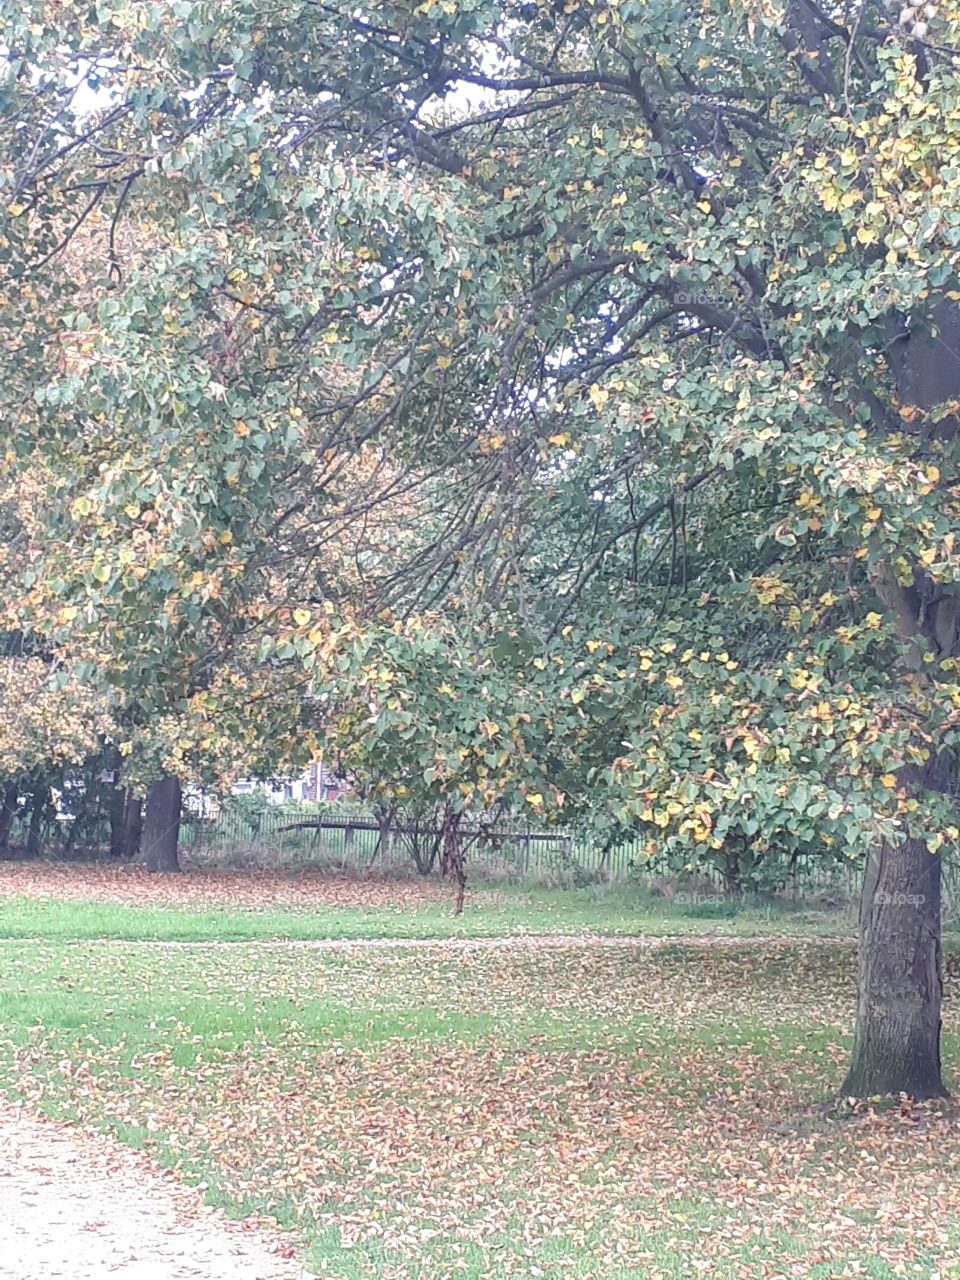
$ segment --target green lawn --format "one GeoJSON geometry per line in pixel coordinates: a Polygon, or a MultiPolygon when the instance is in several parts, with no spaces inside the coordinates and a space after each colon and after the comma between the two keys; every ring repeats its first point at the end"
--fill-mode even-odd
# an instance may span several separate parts
{"type": "Polygon", "coordinates": [[[344,939],[410,938],[429,939],[514,936],[528,934],[676,935],[706,933],[751,936],[772,934],[850,936],[855,926],[850,912],[759,903],[704,902],[688,905],[670,903],[625,889],[473,891],[462,916],[453,916],[452,896],[416,898],[399,908],[385,904],[355,905],[310,900],[300,907],[266,905],[232,909],[228,904],[198,907],[175,903],[153,906],[124,902],[42,899],[21,895],[0,897],[0,938],[169,940],[344,939]]]}
{"type": "MultiPolygon", "coordinates": [[[[270,1214],[296,1235],[313,1270],[348,1280],[549,1277],[751,1280],[755,1277],[960,1276],[960,1133],[950,1110],[903,1107],[848,1115],[831,1103],[849,1051],[855,954],[847,941],[790,937],[760,945],[745,939],[715,945],[678,937],[651,948],[571,937],[567,942],[348,948],[257,945],[256,937],[428,936],[435,931],[648,931],[652,903],[635,916],[612,894],[495,896],[455,922],[445,902],[408,903],[391,915],[381,903],[338,922],[335,911],[224,910],[11,899],[0,907],[0,1086],[58,1116],[71,1117],[151,1150],[232,1212],[270,1214]],[[240,941],[227,947],[206,940],[216,929],[240,941]],[[188,945],[132,940],[153,933],[188,945]]],[[[654,921],[660,933],[778,926],[776,920],[683,918],[673,908],[654,921]]],[[[947,1068],[960,1062],[955,1024],[948,1014],[947,1068]]]]}

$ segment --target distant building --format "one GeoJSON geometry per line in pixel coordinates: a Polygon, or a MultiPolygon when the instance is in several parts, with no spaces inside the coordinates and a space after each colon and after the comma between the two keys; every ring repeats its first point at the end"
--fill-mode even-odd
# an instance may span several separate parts
{"type": "Polygon", "coordinates": [[[304,798],[310,801],[334,801],[349,793],[351,789],[348,783],[343,779],[336,776],[323,761],[316,761],[311,764],[305,776],[307,780],[307,794],[304,798]]]}
{"type": "Polygon", "coordinates": [[[324,762],[315,760],[302,775],[293,779],[248,779],[237,782],[232,788],[232,793],[237,795],[252,794],[261,790],[270,804],[281,804],[287,800],[312,802],[337,800],[351,791],[349,784],[334,774],[324,762]]]}

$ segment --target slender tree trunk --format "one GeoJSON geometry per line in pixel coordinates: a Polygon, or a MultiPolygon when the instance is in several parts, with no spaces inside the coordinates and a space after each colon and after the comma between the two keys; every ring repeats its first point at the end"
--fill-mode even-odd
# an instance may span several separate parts
{"type": "Polygon", "coordinates": [[[49,800],[49,789],[39,784],[34,790],[31,797],[30,819],[28,829],[26,846],[27,856],[34,857],[39,856],[41,845],[41,830],[43,814],[49,800]]]}
{"type": "Polygon", "coordinates": [[[441,874],[455,883],[457,892],[455,904],[454,915],[458,916],[463,912],[466,886],[464,843],[460,827],[462,815],[448,808],[443,815],[442,828],[441,874]]]}
{"type": "Polygon", "coordinates": [[[129,792],[120,783],[119,752],[114,762],[114,774],[108,802],[110,830],[110,855],[112,859],[119,860],[125,856],[127,849],[126,817],[129,800],[129,792]]]}
{"type": "Polygon", "coordinates": [[[7,786],[3,793],[2,805],[0,803],[0,853],[6,852],[9,848],[9,839],[13,821],[17,811],[19,792],[18,786],[14,783],[7,786]]]}
{"type": "Polygon", "coordinates": [[[725,851],[722,871],[725,895],[732,898],[738,898],[742,896],[742,885],[741,850],[736,846],[725,851]]]}
{"type": "Polygon", "coordinates": [[[142,852],[147,869],[153,872],[175,872],[180,870],[178,856],[178,843],[181,812],[181,789],[179,779],[171,774],[151,783],[147,793],[142,838],[142,852]]]}
{"type": "MultiPolygon", "coordinates": [[[[941,1075],[940,1045],[942,986],[941,955],[941,864],[939,855],[930,853],[924,840],[909,835],[899,844],[882,843],[869,858],[863,886],[860,911],[859,997],[852,1063],[843,1086],[845,1094],[857,1097],[904,1093],[919,1099],[948,1096],[941,1075]]],[[[933,763],[923,780],[936,786],[939,767],[933,763]]],[[[912,768],[901,773],[921,774],[912,768]]]]}
{"type": "Polygon", "coordinates": [[[129,860],[140,856],[143,827],[143,805],[141,799],[128,789],[125,793],[125,804],[123,822],[124,837],[123,856],[129,860]]]}
{"type": "Polygon", "coordinates": [[[109,805],[110,831],[110,857],[116,860],[129,860],[135,858],[140,851],[143,822],[142,804],[130,788],[116,787],[110,794],[109,805]]]}
{"type": "Polygon", "coordinates": [[[380,810],[379,823],[379,838],[376,853],[380,854],[381,865],[387,865],[390,861],[392,832],[391,827],[392,814],[388,807],[380,810]]]}

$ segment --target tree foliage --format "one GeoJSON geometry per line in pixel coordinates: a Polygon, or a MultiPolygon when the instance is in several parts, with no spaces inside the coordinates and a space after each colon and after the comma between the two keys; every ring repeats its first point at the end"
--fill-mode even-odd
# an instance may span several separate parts
{"type": "Polygon", "coordinates": [[[950,766],[960,704],[955,477],[960,376],[957,10],[954,0],[900,13],[878,4],[606,0],[431,0],[352,5],[105,1],[80,10],[37,0],[4,17],[2,270],[7,330],[3,390],[9,474],[42,476],[34,539],[14,605],[17,623],[63,649],[75,674],[102,672],[145,757],[162,770],[222,772],[237,747],[278,757],[302,745],[309,725],[337,736],[353,762],[376,761],[394,796],[417,790],[458,810],[506,801],[641,826],[680,862],[761,856],[768,842],[852,855],[903,844],[921,881],[930,855],[954,838],[950,766]]]}

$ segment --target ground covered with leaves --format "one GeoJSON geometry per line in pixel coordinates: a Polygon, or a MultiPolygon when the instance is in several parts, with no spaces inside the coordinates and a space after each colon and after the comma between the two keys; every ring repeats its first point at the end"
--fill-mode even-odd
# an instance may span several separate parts
{"type": "MultiPolygon", "coordinates": [[[[148,1149],[233,1212],[275,1218],[298,1238],[313,1269],[348,1280],[415,1280],[420,1277],[746,1278],[960,1276],[960,1128],[951,1109],[867,1106],[851,1113],[829,1102],[843,1075],[853,1011],[854,953],[849,943],[828,940],[623,942],[580,938],[486,943],[460,939],[399,947],[195,942],[180,945],[107,939],[0,942],[0,1080],[10,1094],[148,1149]]],[[[948,1009],[947,1068],[956,1064],[958,1044],[948,1009]]]]}
{"type": "Polygon", "coordinates": [[[421,877],[388,877],[373,875],[303,871],[297,872],[189,871],[173,876],[157,876],[138,866],[61,862],[20,861],[4,863],[0,877],[0,894],[120,904],[233,907],[255,909],[277,906],[306,910],[327,906],[402,909],[430,902],[450,901],[450,891],[439,882],[421,877]]]}
{"type": "Polygon", "coordinates": [[[416,876],[301,871],[253,872],[193,870],[174,876],[154,876],[137,867],[72,863],[0,862],[0,937],[168,939],[172,940],[458,938],[553,934],[627,936],[718,932],[748,936],[777,934],[851,936],[856,926],[851,905],[820,897],[801,902],[730,902],[707,884],[668,899],[636,885],[620,883],[572,889],[522,888],[509,884],[470,883],[464,914],[454,915],[454,890],[447,884],[416,876]]]}

